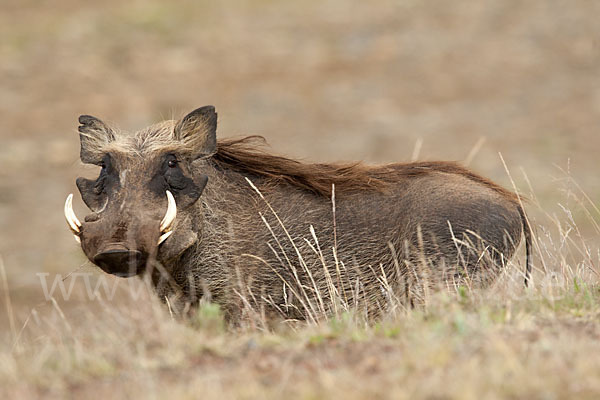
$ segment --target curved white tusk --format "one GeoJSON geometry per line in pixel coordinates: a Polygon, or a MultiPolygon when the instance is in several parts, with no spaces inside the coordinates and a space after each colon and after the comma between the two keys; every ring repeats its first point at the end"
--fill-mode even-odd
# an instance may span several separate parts
{"type": "Polygon", "coordinates": [[[171,192],[167,190],[166,193],[168,201],[168,207],[164,217],[160,224],[160,232],[163,233],[170,230],[174,221],[176,217],[177,212],[176,203],[174,198],[171,192]]]}
{"type": "Polygon", "coordinates": [[[161,235],[158,241],[157,245],[159,245],[167,239],[173,232],[174,231],[169,231],[161,235]]]}
{"type": "Polygon", "coordinates": [[[72,207],[72,202],[73,194],[69,194],[66,200],[64,208],[64,213],[68,224],[70,228],[75,235],[80,233],[81,224],[79,220],[75,214],[72,207]]]}

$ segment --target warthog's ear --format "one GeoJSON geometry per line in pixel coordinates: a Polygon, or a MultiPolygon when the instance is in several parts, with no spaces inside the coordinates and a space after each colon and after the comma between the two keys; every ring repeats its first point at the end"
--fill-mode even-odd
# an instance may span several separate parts
{"type": "Polygon", "coordinates": [[[107,144],[115,139],[114,131],[103,122],[97,118],[87,115],[80,115],[79,120],[80,126],[77,128],[80,133],[80,141],[81,145],[80,154],[81,161],[84,163],[97,164],[101,163],[103,155],[103,147],[107,144]]]}
{"type": "Polygon", "coordinates": [[[204,106],[191,112],[178,122],[174,129],[174,139],[183,142],[185,148],[189,149],[192,159],[211,156],[216,152],[217,148],[216,134],[217,120],[217,114],[214,106],[204,106]]]}

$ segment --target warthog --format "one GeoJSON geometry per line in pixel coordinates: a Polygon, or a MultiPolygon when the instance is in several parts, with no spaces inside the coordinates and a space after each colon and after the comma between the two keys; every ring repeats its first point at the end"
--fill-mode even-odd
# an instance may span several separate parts
{"type": "Polygon", "coordinates": [[[390,296],[414,302],[423,279],[436,277],[452,283],[468,281],[485,284],[491,280],[514,253],[524,234],[526,239],[527,259],[526,284],[529,274],[530,231],[518,196],[453,162],[422,162],[369,166],[361,164],[311,164],[269,154],[257,144],[261,137],[216,140],[217,115],[213,106],[206,106],[195,110],[179,121],[164,121],[131,135],[117,131],[93,116],[80,116],[81,162],[102,167],[97,180],[78,178],[76,182],[84,202],[92,211],[81,223],[72,210],[72,194],[66,199],[65,212],[69,226],[89,260],[108,273],[123,277],[147,274],[161,297],[170,296],[192,305],[205,296],[220,305],[230,319],[240,317],[246,308],[282,314],[288,318],[305,318],[332,311],[332,307],[363,304],[370,316],[380,313],[390,296]]]}

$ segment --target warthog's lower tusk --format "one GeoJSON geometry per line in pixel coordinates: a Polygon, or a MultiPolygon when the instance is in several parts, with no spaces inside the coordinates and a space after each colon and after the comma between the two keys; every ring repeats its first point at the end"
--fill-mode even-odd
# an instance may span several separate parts
{"type": "Polygon", "coordinates": [[[176,217],[177,211],[176,202],[171,192],[167,190],[166,192],[168,203],[167,210],[163,219],[160,224],[160,231],[161,235],[158,241],[158,246],[169,237],[172,233],[172,227],[176,217]]]}
{"type": "Polygon", "coordinates": [[[65,217],[67,222],[77,241],[80,242],[80,240],[78,236],[80,232],[81,224],[79,220],[75,214],[72,207],[72,202],[73,194],[69,194],[67,197],[64,208],[65,217]]]}
{"type": "Polygon", "coordinates": [[[160,224],[160,232],[163,233],[170,230],[174,221],[176,217],[177,212],[176,203],[174,198],[171,192],[167,190],[166,192],[168,203],[168,207],[164,217],[160,224]]]}
{"type": "Polygon", "coordinates": [[[167,239],[173,232],[174,231],[170,231],[161,235],[158,241],[158,245],[159,245],[167,239]]]}

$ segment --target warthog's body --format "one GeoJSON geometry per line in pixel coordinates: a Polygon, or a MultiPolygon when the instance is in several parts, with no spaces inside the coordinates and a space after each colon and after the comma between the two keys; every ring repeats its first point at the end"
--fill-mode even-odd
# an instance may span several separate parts
{"type": "Polygon", "coordinates": [[[505,260],[513,255],[524,231],[524,215],[515,195],[453,163],[442,162],[398,164],[376,167],[304,164],[259,152],[250,140],[222,141],[215,146],[216,115],[211,107],[194,111],[177,125],[169,121],[129,136],[114,132],[95,119],[82,118],[82,161],[100,160],[110,154],[110,165],[97,181],[77,180],[85,202],[95,211],[76,232],[88,257],[108,272],[131,276],[149,269],[160,295],[177,295],[181,301],[193,303],[206,295],[223,307],[229,317],[237,318],[244,308],[272,311],[296,318],[329,310],[337,302],[363,304],[370,313],[383,309],[390,296],[412,300],[419,276],[449,281],[466,280],[485,283],[494,277],[505,260]],[[157,247],[159,221],[166,209],[164,191],[172,192],[177,204],[177,216],[172,225],[172,234],[157,247]],[[177,166],[164,167],[165,154],[177,157],[177,166]],[[331,184],[335,185],[335,201],[331,201],[331,184]]]}

